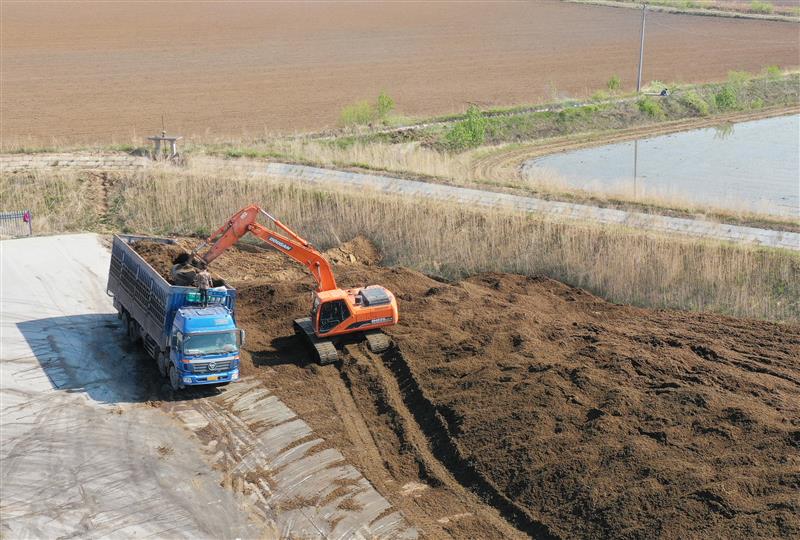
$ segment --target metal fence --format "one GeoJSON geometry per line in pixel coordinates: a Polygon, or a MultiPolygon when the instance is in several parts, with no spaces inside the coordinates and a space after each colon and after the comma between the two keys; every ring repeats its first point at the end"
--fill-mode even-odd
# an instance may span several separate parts
{"type": "Polygon", "coordinates": [[[13,212],[0,212],[0,236],[10,236],[14,237],[25,236],[32,236],[32,213],[28,210],[13,212]]]}

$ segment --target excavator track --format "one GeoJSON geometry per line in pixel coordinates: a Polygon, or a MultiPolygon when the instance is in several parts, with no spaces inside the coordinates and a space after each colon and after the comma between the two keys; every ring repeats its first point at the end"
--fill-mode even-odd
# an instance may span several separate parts
{"type": "Polygon", "coordinates": [[[294,325],[295,333],[303,337],[312,348],[314,350],[317,363],[321,365],[325,365],[333,363],[338,360],[338,354],[337,350],[332,342],[328,340],[322,340],[316,337],[310,317],[294,320],[294,325]]]}
{"type": "Polygon", "coordinates": [[[391,338],[379,330],[374,330],[363,333],[366,340],[370,351],[374,353],[381,353],[387,351],[391,344],[391,338]]]}

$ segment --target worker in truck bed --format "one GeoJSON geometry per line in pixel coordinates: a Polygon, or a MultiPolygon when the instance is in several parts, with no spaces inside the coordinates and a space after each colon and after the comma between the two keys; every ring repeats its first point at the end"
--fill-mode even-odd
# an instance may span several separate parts
{"type": "Polygon", "coordinates": [[[199,272],[197,272],[194,285],[199,289],[200,295],[200,300],[203,306],[206,307],[208,303],[208,290],[212,285],[212,279],[210,274],[207,269],[205,264],[201,262],[199,272]]]}

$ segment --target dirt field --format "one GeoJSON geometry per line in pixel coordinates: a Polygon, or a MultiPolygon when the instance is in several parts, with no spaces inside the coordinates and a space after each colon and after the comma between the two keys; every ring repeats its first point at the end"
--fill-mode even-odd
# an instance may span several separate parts
{"type": "MultiPolygon", "coordinates": [[[[246,375],[259,377],[365,474],[382,493],[430,537],[506,537],[527,534],[539,537],[625,538],[790,537],[800,534],[797,499],[800,434],[800,327],[665,310],[653,311],[608,303],[585,292],[547,279],[501,274],[480,275],[458,283],[443,283],[407,269],[380,267],[376,250],[362,239],[328,252],[342,286],[378,283],[392,288],[401,303],[401,323],[388,331],[397,345],[379,358],[360,345],[346,346],[341,367],[306,365],[307,353],[292,334],[291,319],[306,313],[312,282],[302,269],[274,253],[245,246],[225,253],[211,267],[239,289],[238,317],[248,334],[246,375]]],[[[173,254],[151,252],[147,257],[164,270],[173,254]]]]}
{"type": "MultiPolygon", "coordinates": [[[[64,142],[126,141],[160,131],[163,112],[169,129],[185,136],[235,136],[317,129],[335,125],[342,106],[387,90],[403,114],[422,115],[460,111],[469,103],[489,105],[512,104],[586,94],[603,87],[612,74],[618,74],[628,89],[635,84],[640,17],[635,10],[598,7],[539,0],[527,3],[309,3],[235,3],[187,2],[158,5],[140,2],[4,2],[2,8],[2,137],[4,145],[64,142]]],[[[649,16],[644,79],[699,81],[723,78],[730,69],[759,70],[766,65],[797,66],[800,49],[796,24],[654,13],[649,16]]]]}

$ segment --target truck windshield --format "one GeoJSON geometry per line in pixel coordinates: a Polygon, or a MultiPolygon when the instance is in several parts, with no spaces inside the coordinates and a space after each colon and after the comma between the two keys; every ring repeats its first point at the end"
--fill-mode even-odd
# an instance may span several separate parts
{"type": "Polygon", "coordinates": [[[192,355],[219,354],[220,353],[234,352],[238,350],[238,342],[236,332],[223,332],[219,333],[186,335],[184,339],[183,350],[185,354],[192,355]]]}

